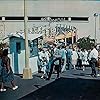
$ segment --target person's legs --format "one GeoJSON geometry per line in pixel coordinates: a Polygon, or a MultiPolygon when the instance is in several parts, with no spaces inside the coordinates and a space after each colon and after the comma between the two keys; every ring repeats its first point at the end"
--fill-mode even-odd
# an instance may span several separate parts
{"type": "Polygon", "coordinates": [[[97,71],[97,76],[100,76],[100,68],[98,68],[97,71]]]}
{"type": "Polygon", "coordinates": [[[59,69],[60,69],[59,65],[56,65],[57,75],[57,80],[59,77],[59,69]]]}
{"type": "Polygon", "coordinates": [[[11,84],[14,88],[16,86],[14,81],[15,80],[11,81],[11,84]]]}
{"type": "Polygon", "coordinates": [[[61,59],[59,58],[55,58],[57,59],[53,59],[51,62],[51,66],[49,74],[47,79],[48,81],[51,77],[52,71],[53,73],[54,62],[57,60],[59,60],[60,71],[61,69],[61,59]]]}
{"type": "Polygon", "coordinates": [[[41,73],[41,62],[38,57],[37,63],[38,69],[38,73],[41,73]]]}
{"type": "Polygon", "coordinates": [[[61,72],[63,72],[65,68],[64,63],[64,59],[62,59],[61,61],[61,65],[62,69],[61,67],[61,72]]]}
{"type": "Polygon", "coordinates": [[[1,91],[2,92],[7,90],[4,88],[4,83],[2,81],[1,86],[0,92],[1,91]]]}
{"type": "Polygon", "coordinates": [[[71,56],[69,59],[69,68],[72,69],[73,69],[73,66],[71,56]]]}
{"type": "Polygon", "coordinates": [[[2,81],[1,85],[1,89],[5,88],[4,87],[4,83],[2,81]]]}
{"type": "Polygon", "coordinates": [[[93,61],[92,59],[90,63],[92,71],[91,75],[95,77],[96,75],[95,62],[94,58],[93,61]]]}
{"type": "Polygon", "coordinates": [[[56,59],[59,60],[59,72],[61,72],[61,58],[60,57],[56,59]]]}
{"type": "Polygon", "coordinates": [[[43,73],[41,77],[41,78],[45,78],[46,72],[46,65],[44,65],[43,69],[43,73]]]}
{"type": "Polygon", "coordinates": [[[4,89],[4,84],[6,81],[6,77],[5,79],[6,74],[5,76],[6,69],[2,67],[1,72],[1,81],[2,79],[1,87],[0,91],[3,92],[1,91],[6,91],[5,87],[4,89]]]}
{"type": "Polygon", "coordinates": [[[92,64],[92,74],[95,75],[96,75],[96,72],[94,64],[92,64]]]}
{"type": "Polygon", "coordinates": [[[81,69],[82,65],[82,60],[78,58],[77,61],[77,65],[78,69],[81,69]]]}
{"type": "Polygon", "coordinates": [[[19,87],[17,86],[16,86],[14,81],[15,80],[11,81],[11,84],[13,88],[11,89],[15,90],[19,87]]]}
{"type": "Polygon", "coordinates": [[[68,57],[67,59],[67,67],[68,65],[67,69],[69,70],[70,66],[70,62],[68,57]]]}
{"type": "Polygon", "coordinates": [[[83,68],[82,63],[82,59],[80,59],[80,67],[83,68]]]}
{"type": "Polygon", "coordinates": [[[49,80],[51,77],[51,75],[53,71],[54,61],[51,61],[50,73],[49,71],[47,80],[49,80]]]}

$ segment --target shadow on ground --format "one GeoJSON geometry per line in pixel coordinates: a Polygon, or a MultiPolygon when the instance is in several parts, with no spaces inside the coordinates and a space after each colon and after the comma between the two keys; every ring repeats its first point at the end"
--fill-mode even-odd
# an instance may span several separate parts
{"type": "Polygon", "coordinates": [[[21,100],[100,100],[100,82],[99,80],[95,80],[91,79],[91,80],[76,78],[77,79],[73,78],[75,79],[71,78],[65,78],[61,77],[60,79],[56,80],[53,82],[39,89],[34,92],[31,93],[27,95],[22,98],[18,99],[21,100]]]}

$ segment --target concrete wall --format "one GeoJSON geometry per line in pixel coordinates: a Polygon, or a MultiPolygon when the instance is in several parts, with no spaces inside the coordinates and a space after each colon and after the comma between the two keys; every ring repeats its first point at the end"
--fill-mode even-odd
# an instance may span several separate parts
{"type": "MultiPolygon", "coordinates": [[[[94,21],[94,13],[99,13],[100,15],[100,1],[79,1],[57,0],[26,0],[27,2],[27,15],[30,16],[58,16],[66,17],[70,16],[75,17],[89,17],[89,22],[84,23],[80,22],[63,22],[59,22],[59,23],[74,26],[78,29],[78,35],[79,39],[81,37],[90,35],[93,39],[94,37],[95,30],[94,21]]],[[[0,0],[0,16],[24,16],[24,0],[0,0]]],[[[17,32],[15,31],[23,30],[23,21],[19,22],[13,22],[9,21],[11,22],[4,22],[5,24],[5,33],[7,34],[11,32],[17,32]]],[[[99,15],[96,20],[97,22],[96,26],[97,26],[96,30],[97,36],[97,40],[99,43],[100,35],[100,22],[99,15]]],[[[28,22],[28,28],[32,27],[33,24],[36,24],[37,26],[41,24],[45,24],[47,25],[49,23],[37,22],[28,22]]],[[[51,23],[51,26],[53,26],[57,24],[57,23],[51,23]]]]}

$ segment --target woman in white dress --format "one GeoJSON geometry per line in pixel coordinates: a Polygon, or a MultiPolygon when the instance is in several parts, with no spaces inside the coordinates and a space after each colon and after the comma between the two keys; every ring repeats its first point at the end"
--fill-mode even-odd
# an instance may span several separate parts
{"type": "Polygon", "coordinates": [[[75,49],[73,47],[72,54],[72,64],[74,68],[75,69],[77,68],[75,67],[77,63],[78,55],[75,49]]]}
{"type": "Polygon", "coordinates": [[[86,49],[83,49],[82,52],[82,60],[83,72],[85,70],[85,66],[88,65],[89,65],[87,58],[88,58],[88,53],[86,49]]]}

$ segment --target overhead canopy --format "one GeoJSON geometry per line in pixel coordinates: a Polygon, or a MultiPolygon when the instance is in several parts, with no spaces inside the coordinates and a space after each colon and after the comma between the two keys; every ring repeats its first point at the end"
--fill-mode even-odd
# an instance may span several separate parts
{"type": "Polygon", "coordinates": [[[55,36],[55,39],[60,39],[69,38],[76,35],[74,34],[76,33],[70,32],[69,33],[61,34],[57,36],[55,36]]]}
{"type": "Polygon", "coordinates": [[[44,41],[48,43],[52,43],[56,40],[54,38],[46,37],[45,39],[44,37],[44,41]]]}
{"type": "Polygon", "coordinates": [[[65,35],[63,34],[61,34],[57,36],[56,35],[55,39],[64,39],[65,37],[65,35]]]}

